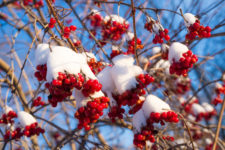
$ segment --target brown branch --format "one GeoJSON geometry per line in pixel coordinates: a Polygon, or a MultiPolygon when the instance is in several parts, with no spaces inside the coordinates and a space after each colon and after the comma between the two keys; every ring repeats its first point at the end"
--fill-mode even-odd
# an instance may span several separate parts
{"type": "MultiPolygon", "coordinates": [[[[61,36],[64,30],[63,24],[59,21],[58,16],[53,7],[50,1],[51,0],[46,0],[47,3],[49,8],[50,8],[51,12],[53,15],[55,19],[61,30],[61,36]]],[[[71,39],[69,38],[67,38],[67,40],[71,47],[75,52],[78,52],[71,39]]]]}
{"type": "Polygon", "coordinates": [[[134,3],[133,0],[131,0],[132,10],[133,24],[134,35],[135,43],[134,52],[135,50],[135,57],[137,65],[139,66],[139,62],[137,52],[137,41],[136,26],[135,15],[135,11],[136,11],[134,7],[134,3]]]}
{"type": "Polygon", "coordinates": [[[225,109],[225,99],[224,97],[222,107],[220,113],[218,123],[215,137],[212,150],[216,150],[217,142],[218,139],[221,126],[223,115],[223,113],[225,109]]]}

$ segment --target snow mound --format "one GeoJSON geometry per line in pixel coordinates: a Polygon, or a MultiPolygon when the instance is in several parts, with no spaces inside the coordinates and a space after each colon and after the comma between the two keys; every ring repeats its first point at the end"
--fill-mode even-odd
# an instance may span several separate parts
{"type": "Polygon", "coordinates": [[[161,50],[161,48],[159,47],[153,47],[152,50],[152,54],[154,55],[160,52],[161,50]]]}
{"type": "Polygon", "coordinates": [[[197,19],[193,14],[189,13],[185,13],[184,16],[185,20],[184,20],[186,27],[188,27],[193,24],[194,24],[197,19]]]}
{"type": "Polygon", "coordinates": [[[195,116],[196,114],[196,116],[201,113],[205,113],[205,109],[199,104],[195,103],[192,105],[192,109],[195,116]]]}
{"type": "Polygon", "coordinates": [[[210,112],[214,111],[214,107],[208,103],[204,102],[203,104],[202,102],[202,105],[206,112],[210,112]]]}
{"type": "Polygon", "coordinates": [[[36,49],[35,52],[35,64],[38,65],[42,65],[47,63],[48,56],[50,52],[49,44],[48,44],[42,43],[44,44],[39,44],[36,49]]]}
{"type": "Polygon", "coordinates": [[[165,102],[156,96],[152,95],[148,95],[146,98],[145,102],[143,104],[142,109],[146,118],[148,118],[150,116],[151,112],[159,112],[157,113],[168,112],[166,111],[170,110],[170,106],[165,102]]]}
{"type": "Polygon", "coordinates": [[[85,57],[81,54],[76,53],[70,49],[66,47],[58,46],[54,46],[56,47],[52,47],[52,51],[49,55],[47,63],[47,81],[51,83],[52,79],[56,79],[58,76],[58,72],[65,72],[72,74],[76,74],[80,72],[81,70],[81,64],[82,66],[83,64],[82,69],[85,71],[83,72],[88,72],[86,68],[84,67],[83,66],[87,65],[85,57]]]}
{"type": "Polygon", "coordinates": [[[102,91],[105,92],[110,91],[108,92],[113,92],[115,88],[115,85],[112,78],[111,73],[111,67],[108,66],[104,68],[97,76],[97,77],[99,81],[102,85],[102,91]]]}
{"type": "Polygon", "coordinates": [[[130,32],[129,31],[126,35],[127,42],[128,41],[129,41],[133,40],[134,36],[134,33],[130,32]]]}
{"type": "Polygon", "coordinates": [[[37,122],[35,118],[30,114],[24,111],[20,111],[19,113],[18,111],[18,118],[22,126],[25,127],[34,123],[37,122]]]}
{"type": "Polygon", "coordinates": [[[137,83],[138,83],[135,77],[143,72],[141,68],[137,66],[122,66],[116,65],[112,67],[111,72],[112,77],[118,92],[120,94],[124,93],[127,90],[129,90],[136,87],[137,83]]]}
{"type": "Polygon", "coordinates": [[[120,54],[122,55],[115,56],[112,60],[115,65],[126,66],[132,66],[134,63],[134,58],[130,55],[126,55],[120,54]]]}
{"type": "Polygon", "coordinates": [[[146,125],[146,119],[144,115],[144,113],[142,109],[141,109],[135,113],[132,119],[133,129],[134,127],[134,132],[141,132],[141,128],[146,125]]]}
{"type": "Polygon", "coordinates": [[[174,60],[177,62],[179,62],[179,60],[182,56],[184,52],[185,53],[189,50],[187,46],[183,44],[178,42],[174,42],[174,44],[173,42],[169,49],[169,62],[172,63],[173,63],[173,59],[174,60]]]}
{"type": "Polygon", "coordinates": [[[76,107],[78,109],[81,107],[85,107],[89,101],[92,101],[91,98],[87,97],[84,96],[80,90],[75,89],[75,93],[76,107]]]}

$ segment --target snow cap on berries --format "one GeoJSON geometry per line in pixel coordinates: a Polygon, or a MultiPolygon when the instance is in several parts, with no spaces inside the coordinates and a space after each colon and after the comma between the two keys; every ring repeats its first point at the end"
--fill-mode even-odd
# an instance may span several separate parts
{"type": "Polygon", "coordinates": [[[8,114],[10,111],[13,111],[13,109],[7,105],[6,105],[4,109],[4,113],[8,114]]]}
{"type": "Polygon", "coordinates": [[[99,81],[102,85],[102,91],[105,92],[110,91],[108,92],[113,92],[115,89],[115,85],[112,78],[111,73],[111,67],[108,66],[104,68],[97,76],[97,77],[99,81]]]}
{"type": "Polygon", "coordinates": [[[71,74],[75,74],[80,73],[81,69],[81,65],[87,65],[85,57],[81,54],[76,53],[70,49],[66,47],[60,46],[54,46],[56,47],[52,47],[52,51],[49,55],[47,63],[47,81],[51,83],[52,79],[56,79],[58,76],[58,72],[62,72],[64,73],[65,71],[71,74]]]}
{"type": "Polygon", "coordinates": [[[126,66],[132,66],[134,63],[134,58],[130,55],[126,55],[120,54],[122,55],[115,56],[112,60],[115,65],[126,66]]]}
{"type": "Polygon", "coordinates": [[[214,111],[214,107],[210,104],[205,102],[203,103],[202,104],[202,105],[206,112],[210,112],[214,111]]]}
{"type": "Polygon", "coordinates": [[[170,110],[170,106],[165,102],[156,96],[152,95],[148,95],[146,98],[146,99],[143,104],[142,109],[144,113],[145,117],[150,117],[148,116],[152,113],[150,112],[156,112],[160,113],[169,111],[170,110]]]}
{"type": "Polygon", "coordinates": [[[82,55],[87,59],[85,60],[90,61],[91,58],[95,58],[93,59],[97,60],[94,54],[90,52],[83,52],[82,55]]]}
{"type": "Polygon", "coordinates": [[[134,36],[134,33],[130,32],[129,31],[126,35],[127,42],[128,41],[129,41],[133,40],[134,36]]]}
{"type": "Polygon", "coordinates": [[[42,65],[47,63],[48,56],[50,52],[49,44],[41,43],[43,44],[39,44],[37,47],[35,51],[35,64],[38,65],[42,65]]]}
{"type": "Polygon", "coordinates": [[[78,110],[81,106],[82,107],[86,106],[89,101],[91,101],[91,98],[89,97],[85,97],[80,90],[75,89],[75,92],[76,106],[78,110]]]}
{"type": "Polygon", "coordinates": [[[155,34],[159,34],[159,31],[163,31],[164,29],[162,25],[158,22],[155,22],[154,24],[153,22],[152,29],[155,34]]]}
{"type": "Polygon", "coordinates": [[[18,118],[22,126],[25,127],[30,125],[36,122],[37,122],[35,118],[30,114],[24,111],[20,111],[19,113],[18,111],[18,118]]]}
{"type": "Polygon", "coordinates": [[[192,105],[192,108],[194,115],[197,115],[201,113],[205,113],[205,109],[199,104],[195,103],[192,105]]]}
{"type": "Polygon", "coordinates": [[[146,125],[146,119],[144,115],[144,113],[142,109],[141,109],[135,113],[132,119],[132,121],[133,127],[135,132],[139,132],[140,133],[141,132],[141,128],[146,125]]]}
{"type": "Polygon", "coordinates": [[[184,52],[185,53],[189,50],[187,46],[183,44],[178,42],[174,42],[174,44],[173,42],[169,49],[169,62],[172,63],[173,63],[173,60],[175,60],[175,62],[179,62],[179,60],[182,56],[184,52]]]}
{"type": "Polygon", "coordinates": [[[129,90],[136,87],[137,83],[138,83],[135,77],[137,76],[135,75],[142,74],[143,72],[143,71],[140,67],[136,66],[130,66],[114,65],[111,70],[111,74],[114,82],[119,94],[121,94],[125,92],[127,90],[129,90]]]}
{"type": "Polygon", "coordinates": [[[152,50],[152,54],[154,55],[160,52],[161,50],[161,48],[159,47],[153,47],[152,50]]]}
{"type": "Polygon", "coordinates": [[[185,13],[184,15],[184,19],[186,20],[184,20],[186,27],[188,27],[196,22],[196,20],[198,20],[193,14],[189,13],[185,13]]]}

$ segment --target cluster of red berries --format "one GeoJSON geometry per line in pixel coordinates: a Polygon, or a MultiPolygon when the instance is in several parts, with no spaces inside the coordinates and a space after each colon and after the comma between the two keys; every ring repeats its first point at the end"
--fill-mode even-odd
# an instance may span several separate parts
{"type": "Polygon", "coordinates": [[[164,29],[164,31],[159,31],[159,36],[157,33],[155,36],[153,40],[154,45],[155,44],[159,43],[162,44],[163,42],[163,38],[167,41],[171,40],[170,39],[170,36],[168,34],[169,30],[168,29],[164,29]]]}
{"type": "Polygon", "coordinates": [[[167,49],[166,51],[162,51],[161,57],[163,58],[161,59],[168,60],[168,56],[169,52],[167,49]]]}
{"type": "Polygon", "coordinates": [[[95,123],[99,118],[99,117],[103,115],[103,110],[107,108],[108,108],[108,106],[109,98],[103,96],[103,97],[96,98],[93,100],[88,102],[86,106],[84,107],[80,107],[76,113],[75,112],[74,117],[78,119],[79,120],[78,129],[86,128],[85,129],[86,131],[90,129],[90,125],[91,123],[95,123]]]}
{"type": "Polygon", "coordinates": [[[218,113],[216,111],[214,108],[214,110],[210,112],[206,112],[204,115],[205,120],[209,120],[218,113]]]}
{"type": "Polygon", "coordinates": [[[75,40],[77,41],[73,43],[75,47],[79,47],[81,43],[81,41],[79,40],[75,40]]]}
{"type": "Polygon", "coordinates": [[[191,100],[187,105],[186,102],[184,102],[181,104],[183,106],[186,113],[190,114],[189,113],[192,113],[192,106],[195,103],[198,104],[198,99],[191,100]],[[186,104],[186,105],[185,105],[186,104]],[[185,107],[184,106],[185,106],[185,107]]]}
{"type": "Polygon", "coordinates": [[[50,20],[49,25],[48,23],[49,28],[54,28],[55,26],[56,21],[55,18],[50,18],[50,20]]]}
{"type": "Polygon", "coordinates": [[[71,31],[75,31],[77,29],[76,26],[72,25],[69,27],[65,27],[64,29],[64,33],[63,34],[64,38],[69,38],[71,31]]]}
{"type": "Polygon", "coordinates": [[[218,96],[214,98],[212,102],[213,105],[217,106],[217,105],[222,103],[223,101],[220,96],[221,95],[216,95],[218,96]]]}
{"type": "Polygon", "coordinates": [[[39,81],[47,80],[46,79],[47,69],[47,65],[45,64],[43,65],[38,65],[36,68],[37,70],[34,75],[35,75],[35,76],[38,80],[39,81]]]}
{"type": "Polygon", "coordinates": [[[146,88],[147,86],[148,85],[153,82],[154,82],[154,78],[148,74],[141,74],[137,76],[136,79],[137,80],[139,84],[137,86],[138,89],[146,88]]]}
{"type": "Polygon", "coordinates": [[[88,64],[93,73],[96,74],[101,71],[102,71],[103,67],[104,67],[102,63],[103,62],[99,62],[97,61],[93,58],[91,58],[88,62],[88,64]]]}
{"type": "Polygon", "coordinates": [[[89,79],[88,81],[83,84],[82,93],[85,97],[91,96],[89,95],[96,93],[94,92],[99,92],[101,90],[102,86],[101,82],[100,84],[97,79],[93,80],[94,79],[89,79]]]}
{"type": "Polygon", "coordinates": [[[124,52],[117,50],[112,50],[112,53],[111,51],[110,57],[111,59],[115,57],[116,56],[121,55],[119,54],[124,54],[124,52]]]}
{"type": "Polygon", "coordinates": [[[92,27],[96,28],[97,27],[101,27],[103,19],[101,15],[98,13],[96,13],[92,12],[95,14],[92,14],[87,18],[90,19],[90,23],[92,27]]]}
{"type": "Polygon", "coordinates": [[[161,137],[165,140],[170,141],[174,142],[172,141],[174,141],[174,137],[172,136],[165,136],[161,137]]]}
{"type": "MultiPolygon", "coordinates": [[[[140,133],[136,133],[134,136],[133,144],[137,147],[141,149],[146,145],[146,141],[148,140],[153,143],[155,142],[155,138],[154,135],[155,135],[159,132],[154,128],[153,123],[160,123],[162,126],[166,124],[163,122],[178,123],[179,121],[178,116],[175,112],[171,111],[167,111],[169,112],[162,112],[161,114],[156,112],[152,112],[151,111],[150,116],[147,121],[147,125],[143,127],[142,128],[140,133]]],[[[171,139],[173,140],[172,137],[171,139]]]]}
{"type": "Polygon", "coordinates": [[[114,118],[118,117],[119,119],[123,119],[123,115],[125,111],[126,110],[122,108],[117,106],[113,106],[108,114],[108,115],[112,122],[115,122],[117,120],[114,118]]]}
{"type": "Polygon", "coordinates": [[[198,140],[202,138],[203,137],[203,133],[199,130],[195,130],[197,129],[193,130],[190,130],[194,132],[193,133],[192,137],[194,140],[198,140]]]}
{"type": "Polygon", "coordinates": [[[189,91],[191,86],[190,80],[186,80],[188,81],[177,82],[176,87],[176,92],[175,90],[176,94],[181,94],[182,95],[189,91]]]}
{"type": "MultiPolygon", "coordinates": [[[[134,38],[130,41],[128,41],[128,47],[127,54],[134,54],[135,44],[135,38],[134,38]]],[[[137,40],[136,49],[143,49],[143,46],[141,41],[138,37],[137,40]]]]}
{"type": "Polygon", "coordinates": [[[174,73],[178,75],[180,75],[187,76],[188,70],[188,69],[193,67],[193,64],[197,62],[198,60],[197,56],[193,54],[189,49],[185,54],[184,52],[182,56],[184,56],[180,58],[178,62],[177,63],[174,59],[173,62],[170,67],[170,74],[174,74],[174,73]]]}
{"type": "Polygon", "coordinates": [[[146,22],[145,26],[143,27],[147,30],[152,33],[153,31],[156,34],[153,40],[154,45],[155,44],[159,43],[162,44],[163,42],[163,37],[167,42],[170,38],[170,36],[168,34],[169,30],[167,29],[163,29],[163,28],[160,24],[159,22],[155,21],[152,19],[149,20],[151,21],[146,22]],[[152,29],[154,28],[159,28],[156,30],[158,30],[159,31],[155,31],[156,29],[152,29]]]}
{"type": "Polygon", "coordinates": [[[46,83],[45,85],[48,89],[50,93],[49,97],[48,98],[49,103],[54,107],[56,107],[58,102],[63,102],[61,101],[67,97],[72,95],[72,90],[74,87],[80,90],[82,88],[84,81],[84,76],[83,78],[82,74],[78,73],[78,75],[69,74],[60,72],[59,71],[57,79],[55,79],[50,83],[46,83]]]}
{"type": "Polygon", "coordinates": [[[19,128],[16,128],[16,130],[10,131],[11,130],[6,130],[4,137],[4,140],[14,139],[17,140],[23,136],[24,135],[22,131],[21,132],[21,128],[17,127],[19,128]]]}
{"type": "Polygon", "coordinates": [[[121,23],[116,21],[112,21],[111,19],[109,20],[103,24],[101,32],[103,40],[103,41],[110,40],[117,41],[121,39],[123,34],[127,32],[129,27],[129,24],[126,24],[125,20],[123,23],[121,23]]]}
{"type": "Polygon", "coordinates": [[[7,140],[12,139],[16,139],[16,140],[20,138],[24,135],[25,136],[30,137],[34,135],[39,135],[41,132],[42,134],[46,131],[40,127],[38,127],[38,123],[36,122],[30,125],[27,125],[24,129],[23,131],[20,127],[19,129],[19,127],[12,131],[8,130],[6,130],[6,132],[4,136],[4,139],[7,140]]]}
{"type": "MultiPolygon", "coordinates": [[[[44,5],[44,4],[43,0],[39,0],[41,1],[35,1],[34,7],[37,8],[43,7],[44,5]]],[[[24,7],[25,6],[32,5],[33,1],[34,0],[23,0],[24,7]]]]}
{"type": "Polygon", "coordinates": [[[200,25],[200,21],[199,20],[195,20],[197,21],[192,25],[188,27],[189,32],[186,36],[187,41],[188,40],[192,40],[195,39],[196,35],[197,36],[201,38],[207,38],[211,36],[211,28],[208,26],[204,27],[203,25],[200,25]]]}
{"type": "Polygon", "coordinates": [[[146,144],[146,142],[147,140],[153,143],[155,142],[155,137],[153,136],[159,132],[156,130],[154,130],[154,126],[153,125],[149,125],[149,126],[142,127],[141,131],[140,133],[136,133],[134,136],[133,144],[137,147],[141,149],[143,149],[143,148],[146,144]]]}
{"type": "Polygon", "coordinates": [[[36,122],[34,123],[30,124],[32,125],[27,125],[24,130],[23,133],[25,136],[30,137],[34,135],[37,135],[38,136],[41,132],[42,134],[46,131],[40,127],[38,127],[38,123],[36,122]]]}
{"type": "Polygon", "coordinates": [[[33,100],[32,107],[44,106],[45,104],[45,102],[40,100],[42,99],[39,95],[37,98],[33,100]]]}
{"type": "Polygon", "coordinates": [[[121,107],[126,105],[132,108],[129,110],[129,114],[133,114],[137,112],[142,106],[143,102],[143,100],[141,100],[139,96],[145,95],[146,93],[146,91],[144,89],[146,86],[153,82],[154,82],[154,78],[150,76],[147,74],[141,74],[137,76],[136,79],[138,81],[138,85],[137,83],[136,88],[129,90],[126,91],[120,95],[112,95],[115,100],[117,104],[117,106],[110,111],[109,114],[108,114],[111,120],[115,120],[116,116],[117,117],[121,119],[123,117],[121,117],[124,112],[122,108],[121,107]],[[119,109],[117,111],[113,110],[115,109],[119,109]]]}
{"type": "Polygon", "coordinates": [[[156,113],[158,112],[151,112],[150,116],[147,121],[147,122],[151,124],[156,123],[160,123],[161,125],[165,125],[165,123],[163,122],[177,123],[179,122],[178,116],[175,112],[171,111],[167,111],[169,112],[156,113]]]}
{"type": "Polygon", "coordinates": [[[9,111],[6,115],[5,112],[0,119],[0,124],[6,124],[10,123],[11,124],[15,122],[11,119],[16,118],[17,118],[17,116],[16,112],[15,112],[13,110],[9,111]]]}
{"type": "Polygon", "coordinates": [[[44,4],[43,0],[39,0],[41,1],[36,1],[36,3],[34,5],[35,8],[37,9],[44,6],[44,4]]]}
{"type": "Polygon", "coordinates": [[[212,104],[216,106],[217,104],[221,104],[223,101],[221,98],[221,94],[225,94],[225,84],[224,84],[220,87],[216,87],[215,89],[216,95],[217,96],[213,99],[212,104]]]}

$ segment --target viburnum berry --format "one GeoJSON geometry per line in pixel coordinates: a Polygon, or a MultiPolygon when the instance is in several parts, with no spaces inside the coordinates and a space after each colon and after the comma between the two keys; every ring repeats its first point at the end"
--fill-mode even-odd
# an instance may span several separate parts
{"type": "Polygon", "coordinates": [[[102,85],[97,81],[99,80],[94,79],[96,80],[90,79],[85,83],[84,83],[82,91],[83,95],[86,97],[90,96],[90,95],[95,93],[96,92],[100,91],[102,87],[102,85]]]}
{"type": "Polygon", "coordinates": [[[50,21],[48,26],[50,27],[48,28],[54,28],[55,26],[56,21],[55,18],[50,18],[50,21]]]}
{"type": "Polygon", "coordinates": [[[2,114],[1,118],[0,119],[0,124],[6,124],[10,123],[10,124],[14,123],[14,120],[11,119],[16,118],[17,118],[17,116],[16,112],[15,112],[12,110],[11,110],[6,114],[7,113],[2,114]]]}
{"type": "Polygon", "coordinates": [[[187,40],[194,40],[196,36],[200,37],[201,38],[207,38],[211,36],[211,28],[208,26],[204,27],[203,25],[200,25],[200,20],[192,14],[188,13],[185,13],[184,15],[184,19],[186,27],[188,28],[188,32],[186,36],[185,36],[187,40]]]}
{"type": "Polygon", "coordinates": [[[58,75],[57,79],[52,80],[52,82],[50,83],[46,83],[45,85],[48,89],[50,93],[49,97],[48,98],[49,103],[54,107],[56,107],[58,102],[63,102],[61,101],[67,97],[72,95],[72,88],[81,89],[84,83],[84,76],[79,73],[76,75],[59,72],[58,75]]]}
{"type": "Polygon", "coordinates": [[[214,104],[216,107],[219,103],[220,105],[223,101],[219,95],[213,99],[212,104],[214,104]]]}
{"type": "Polygon", "coordinates": [[[90,16],[87,18],[90,19],[90,23],[92,27],[96,28],[97,27],[101,27],[101,26],[103,23],[103,19],[99,12],[96,10],[92,10],[90,16]]]}
{"type": "Polygon", "coordinates": [[[78,119],[79,120],[78,129],[80,129],[85,128],[86,132],[88,130],[90,130],[90,125],[91,123],[95,123],[99,118],[99,117],[103,115],[103,110],[107,108],[108,106],[109,99],[108,98],[103,96],[104,97],[95,98],[95,99],[88,102],[86,106],[80,107],[76,113],[75,112],[74,117],[78,119]]]}
{"type": "Polygon", "coordinates": [[[23,136],[23,132],[22,132],[21,128],[17,127],[19,128],[16,128],[16,129],[12,131],[8,130],[5,131],[4,140],[15,139],[17,140],[18,139],[22,137],[23,136]]]}
{"type": "Polygon", "coordinates": [[[46,79],[47,69],[47,65],[45,64],[43,65],[38,65],[36,68],[37,70],[34,75],[38,80],[39,81],[47,80],[46,79]]]}
{"type": "Polygon", "coordinates": [[[42,134],[46,131],[40,127],[38,127],[38,123],[36,122],[34,123],[30,124],[32,125],[27,125],[23,131],[23,134],[28,137],[30,137],[34,135],[37,135],[38,136],[41,132],[42,134]]]}
{"type": "Polygon", "coordinates": [[[96,58],[92,58],[87,62],[90,68],[94,74],[96,74],[101,71],[104,67],[102,63],[103,62],[99,62],[94,59],[96,58]]]}
{"type": "MultiPolygon", "coordinates": [[[[176,56],[176,53],[181,53],[178,51],[182,49],[176,49],[178,46],[179,44],[179,47],[182,46],[181,48],[184,48],[184,46],[183,46],[177,42],[175,42],[170,48],[169,54],[169,58],[171,63],[170,70],[169,69],[170,73],[171,74],[175,74],[180,75],[187,76],[188,70],[188,69],[193,67],[193,63],[194,65],[198,60],[197,56],[193,54],[190,50],[188,50],[184,53],[180,54],[183,56],[179,57],[179,60],[178,61],[176,57],[173,56],[176,56]]],[[[186,50],[186,47],[185,48],[186,50]]]]}
{"type": "Polygon", "coordinates": [[[153,43],[155,44],[159,43],[162,44],[163,42],[163,38],[167,41],[171,40],[170,39],[170,36],[168,35],[169,31],[168,29],[164,29],[161,24],[157,21],[156,21],[152,18],[151,17],[147,17],[147,21],[145,25],[145,30],[146,28],[149,32],[153,33],[151,32],[155,33],[155,38],[154,36],[153,43]]]}
{"type": "Polygon", "coordinates": [[[39,95],[37,98],[33,100],[32,107],[44,106],[45,104],[45,102],[40,100],[42,99],[39,95]]]}
{"type": "MultiPolygon", "coordinates": [[[[128,47],[127,54],[134,54],[135,42],[135,38],[131,39],[133,40],[128,41],[128,47]]],[[[141,40],[138,38],[137,37],[137,42],[136,46],[137,50],[139,49],[143,49],[143,46],[141,40]]]]}

